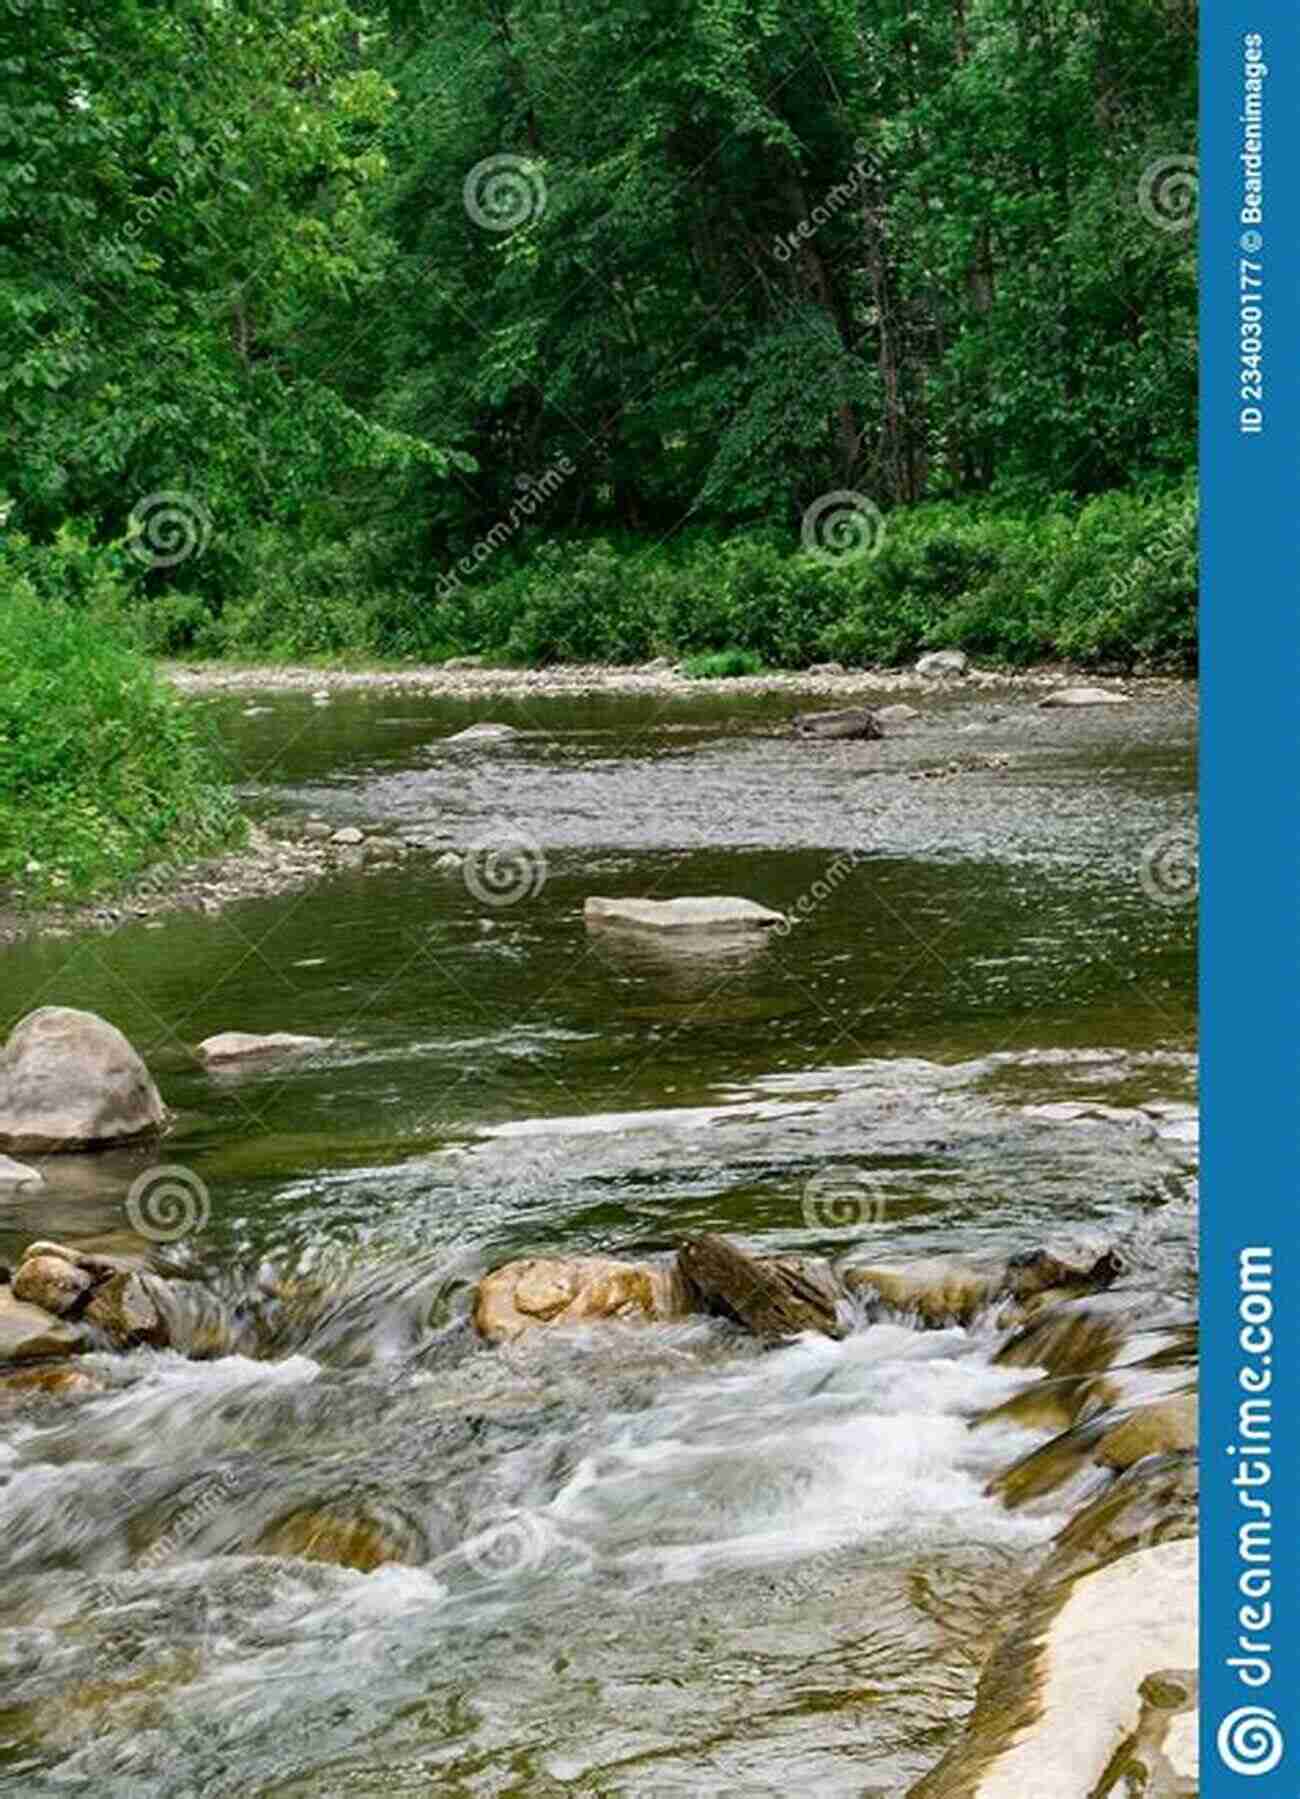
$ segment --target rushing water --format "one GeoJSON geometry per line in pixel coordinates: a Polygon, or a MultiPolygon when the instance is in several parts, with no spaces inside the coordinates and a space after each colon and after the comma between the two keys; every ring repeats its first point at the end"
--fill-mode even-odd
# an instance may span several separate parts
{"type": "MultiPolygon", "coordinates": [[[[257,1313],[256,1353],[194,1363],[167,1352],[87,1359],[99,1389],[80,1396],[0,1395],[0,1779],[25,1792],[524,1795],[901,1794],[949,1741],[998,1618],[1062,1514],[1048,1505],[1009,1515],[982,1492],[989,1476],[1040,1435],[969,1423],[1031,1378],[991,1364],[985,1333],[884,1325],[769,1352],[716,1323],[539,1334],[502,1353],[476,1344],[465,1317],[476,1274],[515,1253],[663,1250],[690,1229],[724,1229],[753,1247],[885,1257],[1123,1243],[1154,1308],[1193,1292],[1193,1151],[1179,1113],[1194,1096],[1194,910],[1151,898],[1152,853],[1193,818],[1193,701],[1174,687],[1125,708],[1050,714],[1014,692],[942,699],[885,744],[806,745],[783,735],[778,700],[561,698],[491,706],[526,735],[470,748],[444,739],[484,711],[413,696],[213,702],[257,809],[376,823],[420,846],[396,870],[344,873],[307,893],[7,951],[4,1013],[60,1002],[105,1013],[142,1048],[178,1118],[162,1154],[206,1184],[212,1218],[190,1251],[209,1288],[257,1313]],[[589,894],[737,893],[807,914],[786,938],[692,953],[586,932],[580,903],[589,894]],[[320,1056],[216,1077],[197,1068],[188,1046],[218,1029],[300,1031],[334,1040],[320,1056]],[[507,906],[434,862],[446,847],[503,852],[526,892],[507,906]],[[872,1195],[870,1221],[845,1228],[809,1182],[831,1167],[872,1195]],[[333,1533],[356,1567],[296,1553],[333,1533]],[[1093,1108],[1077,1118],[1035,1109],[1065,1099],[1093,1108]],[[291,1298],[263,1299],[268,1262],[291,1298]]],[[[122,1242],[122,1195],[146,1156],[46,1162],[47,1189],[0,1208],[0,1262],[35,1237],[122,1242]]]]}

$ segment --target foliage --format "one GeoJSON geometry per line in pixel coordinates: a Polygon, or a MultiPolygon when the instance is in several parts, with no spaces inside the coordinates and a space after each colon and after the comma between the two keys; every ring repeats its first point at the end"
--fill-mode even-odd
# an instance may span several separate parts
{"type": "Polygon", "coordinates": [[[125,881],[158,861],[208,853],[238,839],[242,827],[231,792],[220,780],[219,763],[192,710],[159,680],[146,659],[121,641],[120,614],[103,608],[114,587],[111,567],[102,567],[85,592],[85,551],[75,546],[60,558],[45,557],[41,588],[19,569],[37,560],[26,543],[9,544],[0,556],[4,601],[0,606],[0,883],[25,895],[72,897],[92,887],[125,881]],[[66,578],[67,595],[53,593],[61,568],[66,578]]]}
{"type": "Polygon", "coordinates": [[[732,647],[718,652],[700,654],[686,659],[682,666],[682,673],[690,679],[711,679],[734,678],[756,675],[762,672],[763,665],[760,657],[753,651],[732,647]]]}

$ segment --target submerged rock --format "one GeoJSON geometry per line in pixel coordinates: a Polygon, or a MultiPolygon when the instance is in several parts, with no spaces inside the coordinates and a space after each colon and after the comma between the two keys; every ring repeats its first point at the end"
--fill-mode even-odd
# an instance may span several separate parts
{"type": "Polygon", "coordinates": [[[687,1291],[673,1263],[633,1263],[598,1257],[530,1258],[506,1264],[485,1277],[478,1286],[473,1315],[476,1328],[489,1342],[504,1342],[540,1325],[585,1323],[603,1319],[664,1321],[685,1316],[691,1308],[687,1291]]]}
{"type": "MultiPolygon", "coordinates": [[[[1071,1426],[1003,1470],[989,1484],[987,1492],[1002,1499],[1009,1509],[1016,1509],[1061,1488],[1077,1477],[1122,1472],[1149,1456],[1194,1449],[1197,1443],[1197,1404],[1195,1391],[1182,1390],[1116,1409],[1113,1400],[1110,1407],[1071,1426]]],[[[1093,1394],[1098,1400],[1105,1396],[1104,1386],[1093,1394]]]]}
{"type": "Polygon", "coordinates": [[[520,735],[519,729],[507,724],[491,721],[484,721],[470,726],[447,737],[445,741],[449,743],[459,743],[481,741],[499,741],[509,739],[520,735]]]}
{"type": "Polygon", "coordinates": [[[707,1235],[689,1240],[679,1252],[678,1263],[698,1310],[720,1313],[764,1338],[783,1340],[811,1330],[838,1339],[848,1334],[839,1317],[840,1290],[827,1267],[791,1258],[758,1259],[745,1253],[720,1236],[707,1235]]]}
{"type": "Polygon", "coordinates": [[[264,1530],[253,1546],[253,1553],[298,1557],[311,1561],[325,1562],[367,1573],[387,1564],[421,1565],[428,1557],[430,1547],[423,1532],[389,1506],[334,1502],[319,1506],[299,1508],[281,1518],[264,1530]]]}
{"type": "Polygon", "coordinates": [[[934,1770],[911,1789],[907,1799],[1031,1799],[1141,1791],[1151,1799],[1195,1794],[1197,1769],[1194,1732],[1197,1643],[1197,1543],[1191,1539],[1158,1543],[1075,1579],[1035,1582],[1014,1621],[998,1643],[980,1679],[975,1707],[962,1739],[934,1770]],[[1140,1784],[1118,1784],[1134,1763],[1148,1770],[1140,1784]]]}
{"type": "Polygon", "coordinates": [[[770,928],[785,923],[784,916],[747,898],[719,897],[687,897],[664,900],[588,897],[583,908],[587,925],[621,926],[658,932],[719,932],[770,928]]]}
{"type": "Polygon", "coordinates": [[[893,1311],[914,1317],[930,1329],[969,1324],[981,1311],[1006,1298],[1022,1309],[1044,1301],[1048,1295],[1062,1296],[1073,1291],[1102,1291],[1124,1272],[1124,1262],[1110,1249],[1085,1267],[1072,1266],[1040,1247],[990,1264],[967,1264],[942,1258],[924,1259],[902,1264],[876,1264],[843,1268],[841,1278],[849,1290],[893,1311]]]}
{"type": "Polygon", "coordinates": [[[229,1031],[210,1036],[198,1044],[196,1053],[206,1065],[222,1064],[283,1054],[302,1053],[329,1047],[331,1040],[315,1036],[276,1032],[262,1035],[235,1031],[229,1031]]]}
{"type": "Polygon", "coordinates": [[[93,1013],[65,1007],[45,1007],[27,1014],[14,1029],[0,1056],[0,1146],[27,1152],[79,1151],[110,1146],[161,1132],[168,1122],[168,1113],[142,1059],[119,1030],[93,1013]]]}
{"type": "Polygon", "coordinates": [[[825,740],[878,740],[883,737],[877,715],[869,709],[861,707],[830,711],[801,713],[795,716],[792,722],[796,735],[825,740]]]}

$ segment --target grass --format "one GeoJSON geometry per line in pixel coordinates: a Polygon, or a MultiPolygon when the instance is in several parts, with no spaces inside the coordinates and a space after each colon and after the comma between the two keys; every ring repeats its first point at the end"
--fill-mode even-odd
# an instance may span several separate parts
{"type": "Polygon", "coordinates": [[[245,829],[229,787],[222,780],[218,751],[200,727],[198,714],[159,679],[146,657],[117,639],[115,620],[67,603],[39,597],[19,579],[0,598],[0,886],[19,902],[74,899],[121,885],[160,864],[178,865],[239,842],[245,829]]]}

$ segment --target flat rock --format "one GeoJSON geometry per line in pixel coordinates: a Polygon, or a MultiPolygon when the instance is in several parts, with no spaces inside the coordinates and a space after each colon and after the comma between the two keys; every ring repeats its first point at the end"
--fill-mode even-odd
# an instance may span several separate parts
{"type": "Polygon", "coordinates": [[[232,1031],[213,1035],[197,1044],[197,1053],[205,1065],[222,1064],[284,1054],[304,1053],[329,1047],[331,1039],[281,1032],[256,1034],[232,1031]]]}
{"type": "Polygon", "coordinates": [[[1196,1792],[1195,1742],[1185,1725],[1194,1716],[1198,1654],[1198,1554],[1195,1538],[1148,1546],[1076,1579],[1033,1585],[983,1670],[971,1719],[961,1740],[934,1770],[911,1789],[907,1799],[1040,1799],[1137,1791],[1165,1795],[1196,1792]],[[1154,1785],[1144,1776],[1140,1788],[1110,1785],[1111,1765],[1125,1750],[1164,1760],[1175,1781],[1154,1785]],[[1149,1714],[1154,1706],[1164,1714],[1158,1731],[1149,1714]]]}
{"type": "Polygon", "coordinates": [[[822,740],[879,740],[883,735],[875,713],[870,709],[863,707],[852,708],[797,714],[792,723],[797,735],[822,740]]]}
{"type": "Polygon", "coordinates": [[[86,1347],[85,1333],[75,1326],[66,1324],[41,1308],[19,1300],[8,1286],[0,1286],[0,1363],[73,1355],[86,1347]]]}
{"type": "Polygon", "coordinates": [[[878,721],[883,724],[904,723],[921,716],[920,710],[902,702],[879,708],[875,715],[878,721]]]}
{"type": "Polygon", "coordinates": [[[1109,705],[1130,703],[1128,695],[1094,687],[1075,687],[1055,690],[1043,698],[1039,703],[1043,708],[1109,705]]]}
{"type": "Polygon", "coordinates": [[[482,721],[449,736],[445,741],[451,743],[483,741],[500,741],[521,735],[516,728],[503,723],[488,721],[482,721]]]}
{"type": "Polygon", "coordinates": [[[14,1029],[0,1056],[0,1147],[30,1152],[75,1151],[105,1147],[162,1132],[169,1116],[146,1066],[121,1031],[93,1013],[65,1007],[43,1007],[26,1015],[14,1029]]]}
{"type": "Polygon", "coordinates": [[[39,1171],[0,1153],[0,1189],[6,1186],[43,1185],[43,1178],[39,1171]]]}
{"type": "Polygon", "coordinates": [[[491,1342],[509,1341],[527,1330],[541,1326],[586,1323],[604,1319],[662,1321],[685,1316],[691,1308],[685,1286],[673,1264],[633,1263],[598,1257],[530,1258],[506,1264],[481,1280],[474,1305],[474,1323],[480,1334],[491,1342]]]}
{"type": "Polygon", "coordinates": [[[587,924],[621,926],[658,932],[719,932],[770,928],[785,922],[783,915],[748,899],[718,896],[714,897],[687,897],[662,900],[590,897],[585,901],[584,916],[587,924]]]}
{"type": "Polygon", "coordinates": [[[968,666],[968,659],[963,652],[956,650],[940,650],[921,655],[915,666],[915,672],[928,677],[963,674],[968,666]]]}
{"type": "Polygon", "coordinates": [[[345,826],[333,831],[330,838],[331,842],[342,847],[354,847],[363,844],[366,834],[357,826],[345,826]]]}

